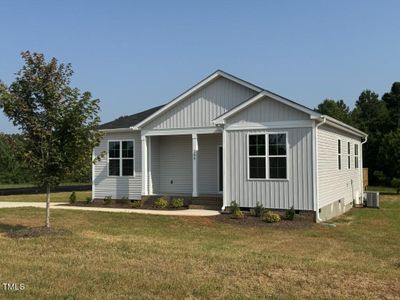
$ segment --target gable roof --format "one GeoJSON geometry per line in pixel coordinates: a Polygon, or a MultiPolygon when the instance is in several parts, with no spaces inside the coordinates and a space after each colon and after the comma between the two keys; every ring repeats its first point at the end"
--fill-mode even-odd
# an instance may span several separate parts
{"type": "Polygon", "coordinates": [[[163,107],[163,105],[161,105],[135,114],[126,116],[122,116],[110,122],[105,123],[100,125],[98,128],[100,130],[121,129],[126,129],[136,125],[137,124],[142,121],[155,112],[163,107]]]}
{"type": "Polygon", "coordinates": [[[285,104],[293,108],[303,112],[309,115],[311,119],[317,119],[322,117],[321,114],[307,107],[293,101],[271,92],[266,90],[262,90],[261,92],[247,100],[234,107],[230,110],[221,115],[212,121],[215,124],[224,124],[226,118],[234,115],[254,103],[266,96],[281,103],[285,104]]]}
{"type": "Polygon", "coordinates": [[[149,116],[131,128],[135,130],[140,130],[141,127],[149,122],[167,110],[183,100],[188,96],[194,93],[206,85],[218,78],[222,77],[237,83],[248,88],[260,93],[263,89],[253,84],[232,75],[221,70],[217,70],[217,71],[213,73],[177,97],[172,100],[160,109],[153,114],[149,116]]]}
{"type": "Polygon", "coordinates": [[[293,108],[303,112],[309,115],[311,119],[319,120],[331,126],[339,128],[343,130],[362,137],[366,137],[368,135],[361,131],[356,128],[349,125],[334,118],[320,113],[300,104],[276,94],[266,90],[263,90],[258,94],[243,102],[213,120],[214,125],[219,125],[224,124],[226,119],[238,113],[266,96],[281,103],[285,104],[293,108]]]}
{"type": "Polygon", "coordinates": [[[279,102],[310,115],[310,119],[320,120],[332,126],[339,127],[344,130],[351,132],[359,136],[366,137],[367,134],[347,124],[326,115],[323,115],[307,107],[289,99],[255,85],[221,70],[218,70],[213,73],[166,104],[155,107],[132,115],[119,117],[113,121],[103,124],[98,127],[99,130],[128,130],[126,129],[140,130],[142,126],[146,124],[187,97],[218,78],[222,77],[237,83],[257,92],[257,94],[249,99],[244,101],[213,120],[213,124],[224,124],[225,120],[226,119],[266,96],[279,102]]]}

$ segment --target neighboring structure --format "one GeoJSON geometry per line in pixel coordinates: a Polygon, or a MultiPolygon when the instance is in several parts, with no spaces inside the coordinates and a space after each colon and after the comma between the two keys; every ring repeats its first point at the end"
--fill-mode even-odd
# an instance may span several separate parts
{"type": "Polygon", "coordinates": [[[106,155],[93,166],[93,198],[107,197],[137,199],[151,195],[181,195],[196,198],[215,196],[222,197],[222,210],[234,200],[242,207],[254,207],[258,201],[265,207],[273,209],[289,209],[292,205],[297,211],[315,211],[316,221],[326,220],[346,211],[354,205],[362,204],[362,145],[366,140],[366,134],[350,126],[224,72],[217,71],[167,104],[130,116],[123,117],[100,126],[105,136],[94,152],[95,157],[105,151],[106,155]]]}

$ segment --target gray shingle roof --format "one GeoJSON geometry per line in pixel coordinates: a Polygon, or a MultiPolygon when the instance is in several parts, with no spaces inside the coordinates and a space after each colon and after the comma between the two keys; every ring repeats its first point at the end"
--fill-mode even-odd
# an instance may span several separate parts
{"type": "Polygon", "coordinates": [[[126,116],[122,116],[112,121],[102,124],[97,128],[101,130],[107,129],[111,129],[128,128],[137,124],[164,106],[165,105],[161,105],[132,115],[126,116]]]}

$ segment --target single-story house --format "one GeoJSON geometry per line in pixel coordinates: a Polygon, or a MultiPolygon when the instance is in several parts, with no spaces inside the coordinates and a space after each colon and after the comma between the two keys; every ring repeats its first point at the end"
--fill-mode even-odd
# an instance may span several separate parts
{"type": "Polygon", "coordinates": [[[105,153],[102,159],[93,166],[93,199],[102,199],[107,196],[117,199],[124,197],[135,199],[160,195],[185,197],[194,203],[203,199],[208,202],[213,201],[223,210],[234,200],[243,208],[255,207],[258,202],[269,209],[288,209],[293,206],[296,210],[313,212],[317,222],[329,219],[346,211],[354,205],[362,205],[362,146],[368,137],[365,133],[344,123],[222,71],[218,70],[168,103],[133,115],[122,117],[99,127],[104,133],[102,141],[94,150],[94,156],[105,153]]]}

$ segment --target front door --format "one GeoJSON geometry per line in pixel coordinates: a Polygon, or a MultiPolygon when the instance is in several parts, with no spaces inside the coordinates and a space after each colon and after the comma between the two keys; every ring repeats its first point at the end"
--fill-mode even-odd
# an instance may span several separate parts
{"type": "Polygon", "coordinates": [[[219,192],[222,192],[223,190],[223,150],[222,146],[218,146],[218,188],[219,192]]]}

